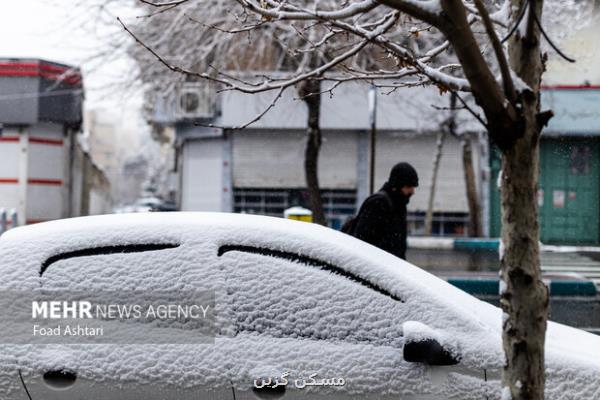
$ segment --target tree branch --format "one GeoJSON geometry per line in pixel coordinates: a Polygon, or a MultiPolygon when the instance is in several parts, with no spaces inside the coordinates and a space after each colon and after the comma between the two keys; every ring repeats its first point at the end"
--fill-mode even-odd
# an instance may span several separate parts
{"type": "Polygon", "coordinates": [[[222,80],[209,75],[205,73],[199,73],[187,70],[175,65],[173,65],[168,62],[151,48],[148,46],[133,33],[122,21],[118,16],[117,20],[121,25],[126,32],[133,37],[135,41],[143,47],[155,57],[162,64],[169,69],[174,72],[181,73],[221,83],[227,86],[233,86],[228,81],[222,80]]]}
{"type": "MultiPolygon", "coordinates": [[[[143,47],[153,55],[162,64],[172,71],[224,84],[228,90],[237,90],[246,93],[257,93],[277,89],[285,88],[294,85],[299,82],[312,77],[318,76],[347,59],[355,55],[369,43],[371,39],[363,40],[346,52],[317,68],[289,79],[273,84],[264,81],[256,84],[251,84],[247,83],[243,86],[235,84],[230,79],[220,79],[205,73],[194,72],[169,63],[155,51],[138,38],[118,17],[117,19],[122,27],[143,47]]],[[[374,37],[383,31],[382,28],[388,28],[393,24],[389,23],[372,33],[374,37]]],[[[219,71],[216,72],[220,75],[225,75],[219,71]]]]}
{"type": "Polygon", "coordinates": [[[239,4],[264,17],[279,20],[311,20],[316,18],[329,20],[344,19],[367,12],[379,6],[375,0],[364,0],[358,3],[354,3],[342,9],[334,11],[320,11],[316,10],[312,11],[283,11],[280,9],[285,3],[270,2],[279,6],[271,9],[264,8],[252,0],[236,0],[239,4]]]}
{"type": "Polygon", "coordinates": [[[466,11],[461,0],[440,0],[447,20],[438,27],[446,36],[451,43],[463,68],[464,73],[470,84],[477,103],[484,111],[488,123],[489,133],[497,143],[504,143],[506,136],[511,134],[513,125],[518,118],[517,112],[512,103],[506,101],[506,96],[496,80],[490,68],[482,54],[466,16],[466,11]]]}
{"type": "MultiPolygon", "coordinates": [[[[471,88],[467,80],[455,77],[440,71],[445,67],[435,69],[425,63],[449,46],[444,44],[428,53],[423,59],[418,59],[407,49],[397,44],[382,36],[375,36],[372,40],[374,43],[382,47],[392,54],[404,60],[415,68],[421,73],[429,78],[432,82],[443,85],[454,90],[467,91],[471,91],[471,88]]],[[[371,32],[341,21],[331,21],[332,25],[336,26],[362,37],[368,37],[371,32]]]]}
{"type": "Polygon", "coordinates": [[[511,104],[516,105],[516,93],[514,84],[510,72],[507,59],[503,48],[494,28],[488,12],[483,3],[482,0],[474,0],[476,6],[479,12],[486,30],[486,32],[491,42],[497,59],[501,74],[505,93],[511,104]]]}
{"type": "Polygon", "coordinates": [[[214,124],[206,124],[208,125],[197,123],[194,125],[198,126],[202,126],[214,128],[218,128],[232,130],[240,130],[244,129],[263,118],[266,113],[272,109],[276,104],[281,97],[283,93],[286,88],[281,88],[273,99],[267,107],[253,118],[249,121],[241,125],[233,127],[218,126],[214,124]]]}
{"type": "Polygon", "coordinates": [[[536,23],[539,28],[541,33],[551,47],[564,59],[569,62],[574,63],[576,62],[576,60],[564,54],[553,42],[545,31],[540,20],[537,15],[534,9],[530,10],[533,14],[534,19],[536,23]]]}
{"type": "Polygon", "coordinates": [[[147,0],[138,0],[139,2],[155,7],[168,7],[177,6],[181,4],[185,3],[190,0],[180,0],[164,3],[155,3],[151,1],[147,0]]]}
{"type": "Polygon", "coordinates": [[[528,1],[524,1],[520,11],[513,27],[501,41],[501,43],[503,43],[507,41],[514,33],[518,28],[526,12],[528,4],[528,1]]]}
{"type": "Polygon", "coordinates": [[[441,14],[442,10],[440,6],[440,0],[378,0],[378,2],[387,6],[405,13],[413,17],[421,20],[434,26],[438,26],[441,22],[442,19],[441,14]]]}

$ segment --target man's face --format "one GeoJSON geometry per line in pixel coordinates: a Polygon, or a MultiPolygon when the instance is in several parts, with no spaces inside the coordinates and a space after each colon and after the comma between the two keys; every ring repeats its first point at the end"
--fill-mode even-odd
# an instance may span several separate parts
{"type": "Polygon", "coordinates": [[[401,189],[402,193],[407,197],[410,198],[415,192],[415,187],[411,186],[403,186],[401,189]]]}

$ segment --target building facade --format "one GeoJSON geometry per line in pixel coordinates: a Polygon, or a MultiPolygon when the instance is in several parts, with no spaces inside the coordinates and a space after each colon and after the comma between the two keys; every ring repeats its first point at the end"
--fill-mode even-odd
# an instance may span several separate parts
{"type": "Polygon", "coordinates": [[[37,59],[0,59],[0,122],[2,129],[0,146],[0,208],[16,209],[20,225],[86,214],[95,209],[100,211],[109,199],[104,196],[106,182],[79,144],[77,134],[80,130],[82,118],[83,85],[80,71],[75,67],[37,59]]]}
{"type": "MultiPolygon", "coordinates": [[[[600,244],[600,86],[587,86],[563,85],[547,87],[543,92],[542,101],[544,107],[553,109],[555,115],[550,121],[549,125],[543,132],[540,143],[540,172],[538,196],[538,202],[540,217],[540,239],[544,243],[600,244]]],[[[496,182],[501,169],[501,160],[498,151],[493,151],[490,159],[492,175],[490,188],[491,198],[490,232],[492,236],[500,236],[500,195],[496,182]]]]}
{"type": "MultiPolygon", "coordinates": [[[[183,118],[175,121],[179,179],[179,205],[181,210],[238,212],[277,216],[283,216],[283,209],[297,205],[307,207],[309,203],[303,169],[305,140],[306,108],[292,89],[286,92],[276,106],[257,122],[242,130],[235,128],[251,120],[270,103],[272,94],[251,95],[229,92],[217,99],[218,114],[212,119],[197,121],[183,118]],[[221,128],[209,128],[208,123],[221,128]]],[[[348,217],[356,213],[358,207],[369,194],[369,114],[367,100],[367,86],[349,83],[334,93],[333,97],[323,96],[321,124],[323,139],[319,160],[319,177],[326,216],[331,227],[339,228],[348,217]]],[[[402,89],[390,95],[380,95],[377,102],[375,182],[376,191],[386,181],[391,168],[396,162],[407,161],[414,165],[420,175],[420,187],[409,204],[409,224],[413,234],[421,233],[429,196],[434,155],[441,126],[448,117],[448,112],[434,108],[432,104],[447,108],[448,98],[431,89],[402,89]]],[[[448,134],[444,142],[434,204],[434,234],[463,236],[467,234],[468,209],[462,161],[462,141],[448,134]]],[[[478,182],[483,178],[480,172],[488,167],[487,159],[482,158],[487,148],[478,128],[471,119],[459,120],[459,132],[470,139],[474,152],[474,161],[478,182]]]]}
{"type": "MultiPolygon", "coordinates": [[[[591,21],[586,25],[573,28],[574,32],[560,44],[561,49],[575,59],[577,63],[570,63],[556,56],[550,59],[544,78],[544,89],[542,95],[542,108],[553,110],[554,116],[542,133],[540,144],[540,174],[538,196],[540,219],[540,238],[543,243],[587,244],[600,244],[600,70],[598,66],[600,58],[600,3],[595,2],[591,21]]],[[[492,152],[490,159],[492,174],[490,189],[490,232],[492,236],[500,236],[500,199],[495,179],[501,168],[501,162],[497,152],[492,152]]]]}

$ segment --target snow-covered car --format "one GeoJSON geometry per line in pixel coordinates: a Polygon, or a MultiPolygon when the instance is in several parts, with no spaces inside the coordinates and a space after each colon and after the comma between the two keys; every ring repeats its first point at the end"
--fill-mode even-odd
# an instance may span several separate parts
{"type": "MultiPolygon", "coordinates": [[[[0,238],[0,290],[29,292],[42,288],[64,291],[111,291],[125,295],[135,292],[206,290],[214,292],[215,340],[205,344],[133,343],[85,344],[12,344],[0,341],[0,398],[25,400],[112,399],[366,399],[500,399],[501,391],[500,374],[504,359],[501,342],[501,310],[467,294],[411,264],[345,234],[313,224],[259,216],[210,213],[153,213],[98,216],[56,221],[12,230],[0,238]]],[[[600,336],[549,322],[546,344],[547,399],[600,399],[600,336]]]]}

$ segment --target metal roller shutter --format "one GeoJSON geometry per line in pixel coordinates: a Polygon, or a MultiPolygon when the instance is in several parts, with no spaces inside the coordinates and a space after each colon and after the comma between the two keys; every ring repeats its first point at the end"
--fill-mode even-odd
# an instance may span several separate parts
{"type": "MultiPolygon", "coordinates": [[[[305,186],[304,167],[305,132],[301,131],[246,131],[233,134],[233,186],[240,188],[296,188],[305,186]]],[[[347,132],[343,133],[327,131],[323,133],[323,140],[319,160],[319,178],[321,187],[331,189],[355,189],[357,178],[358,132],[347,132]]]]}

